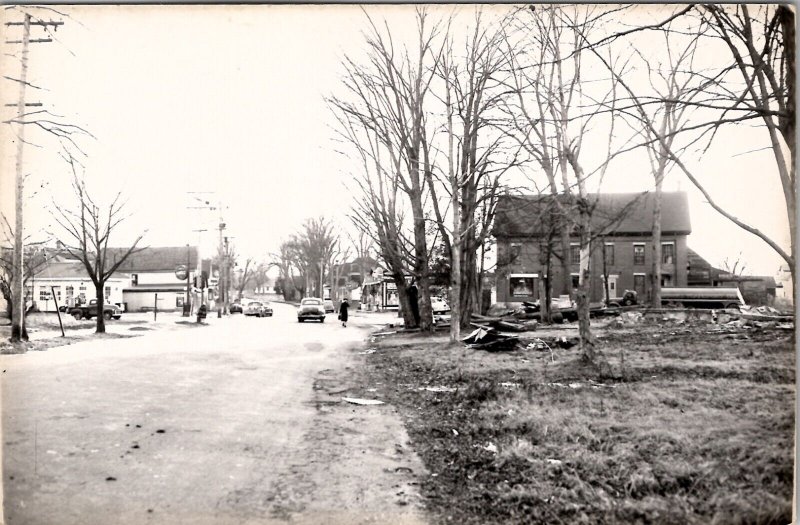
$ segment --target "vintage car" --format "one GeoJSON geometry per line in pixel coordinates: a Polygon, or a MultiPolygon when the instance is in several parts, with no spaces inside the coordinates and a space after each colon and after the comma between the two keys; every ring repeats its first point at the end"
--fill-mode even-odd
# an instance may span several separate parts
{"type": "Polygon", "coordinates": [[[314,298],[306,298],[302,300],[297,312],[298,322],[304,322],[305,320],[312,319],[319,320],[320,322],[324,322],[326,314],[322,299],[314,298]]]}
{"type": "Polygon", "coordinates": [[[273,311],[269,307],[269,313],[267,313],[267,308],[262,302],[256,301],[251,301],[243,307],[243,314],[246,316],[252,316],[261,317],[269,315],[271,316],[273,311]]]}

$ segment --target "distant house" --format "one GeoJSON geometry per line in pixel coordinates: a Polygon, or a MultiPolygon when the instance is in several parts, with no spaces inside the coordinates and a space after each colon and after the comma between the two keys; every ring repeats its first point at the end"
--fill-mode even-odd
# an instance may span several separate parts
{"type": "Polygon", "coordinates": [[[766,276],[734,275],[724,270],[714,267],[696,252],[689,247],[688,252],[688,286],[734,287],[738,288],[747,304],[758,305],[773,305],[778,289],[782,288],[782,284],[777,283],[774,277],[766,276]]]}
{"type": "MultiPolygon", "coordinates": [[[[93,284],[82,263],[73,259],[57,258],[40,267],[40,271],[30,277],[26,284],[26,296],[29,301],[34,301],[37,309],[44,312],[55,312],[58,306],[64,305],[70,307],[88,302],[96,297],[96,291],[93,284]]],[[[123,302],[123,289],[131,283],[128,275],[116,273],[106,281],[104,289],[104,301],[109,304],[115,304],[121,306],[123,302]]]]}
{"type": "MultiPolygon", "coordinates": [[[[590,285],[590,301],[602,301],[605,294],[603,267],[603,253],[605,257],[610,300],[620,298],[627,288],[637,291],[641,300],[646,300],[650,291],[652,248],[653,195],[638,193],[605,193],[592,196],[590,204],[594,207],[592,218],[592,233],[596,238],[591,260],[592,278],[590,285]]],[[[537,195],[533,196],[503,196],[499,199],[493,233],[497,240],[498,262],[496,277],[498,302],[516,302],[536,300],[543,296],[542,280],[546,271],[542,255],[548,236],[545,220],[547,209],[564,196],[537,195]]],[[[691,232],[691,228],[687,196],[684,192],[663,192],[662,197],[662,287],[687,286],[687,237],[691,232]]],[[[569,258],[573,289],[578,287],[581,255],[577,230],[571,233],[569,258]]],[[[561,282],[561,264],[555,259],[551,267],[551,283],[561,282]]]]}
{"type": "MultiPolygon", "coordinates": [[[[188,268],[188,282],[191,293],[192,283],[196,273],[198,252],[197,247],[149,247],[128,257],[118,269],[119,273],[128,274],[130,278],[129,284],[122,290],[123,301],[129,311],[145,311],[155,309],[157,300],[158,310],[181,310],[187,298],[187,278],[179,279],[175,272],[179,267],[188,268]]],[[[124,253],[124,249],[115,249],[120,253],[124,253]]],[[[113,253],[108,255],[113,261],[113,253]]]]}

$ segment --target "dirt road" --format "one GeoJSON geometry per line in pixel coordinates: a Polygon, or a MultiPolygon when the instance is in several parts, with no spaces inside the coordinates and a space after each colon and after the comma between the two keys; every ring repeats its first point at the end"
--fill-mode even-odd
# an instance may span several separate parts
{"type": "Polygon", "coordinates": [[[327,324],[297,323],[292,306],[276,304],[274,318],[210,318],[208,327],[150,332],[143,337],[98,340],[40,352],[2,357],[3,473],[6,524],[210,523],[223,524],[287,523],[415,524],[424,522],[413,474],[423,475],[421,462],[408,447],[408,438],[392,406],[355,406],[341,401],[341,396],[367,397],[373,392],[352,390],[360,359],[356,347],[365,337],[368,320],[356,316],[345,330],[330,315],[327,324]]]}

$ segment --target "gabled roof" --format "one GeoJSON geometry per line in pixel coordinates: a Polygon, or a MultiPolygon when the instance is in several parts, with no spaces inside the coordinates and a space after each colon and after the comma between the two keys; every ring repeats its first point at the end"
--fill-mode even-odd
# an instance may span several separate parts
{"type": "MultiPolygon", "coordinates": [[[[173,272],[178,265],[188,265],[188,268],[196,268],[197,262],[197,247],[149,247],[128,257],[116,271],[129,273],[150,272],[173,272]]],[[[122,257],[128,248],[110,248],[107,254],[109,262],[114,261],[116,257],[122,257]]]]}
{"type": "MultiPolygon", "coordinates": [[[[650,234],[652,230],[653,214],[655,201],[654,194],[646,193],[603,193],[590,195],[588,205],[593,208],[591,224],[593,231],[609,234],[650,234]]],[[[501,196],[498,201],[493,233],[498,237],[537,237],[545,234],[545,225],[549,214],[548,209],[555,209],[555,204],[560,203],[563,208],[576,218],[578,213],[574,197],[561,194],[556,196],[546,195],[501,196]]],[[[683,192],[662,192],[662,217],[661,221],[663,234],[691,234],[691,227],[687,195],[683,192]]]]}
{"type": "MultiPolygon", "coordinates": [[[[82,263],[72,260],[64,261],[51,261],[43,265],[34,277],[40,279],[73,279],[90,280],[90,277],[82,263]]],[[[116,273],[110,279],[121,279],[125,280],[129,276],[116,273]]]]}

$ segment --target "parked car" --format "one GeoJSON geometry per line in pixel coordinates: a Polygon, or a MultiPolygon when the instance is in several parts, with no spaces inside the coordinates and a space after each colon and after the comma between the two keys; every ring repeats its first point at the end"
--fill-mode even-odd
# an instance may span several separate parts
{"type": "Polygon", "coordinates": [[[322,299],[314,298],[306,298],[302,300],[297,312],[298,322],[303,322],[308,319],[315,319],[324,322],[326,315],[322,299]]]}
{"type": "Polygon", "coordinates": [[[246,316],[253,316],[262,317],[266,315],[266,311],[264,306],[262,302],[256,301],[252,301],[243,306],[243,314],[246,316]]]}
{"type": "Polygon", "coordinates": [[[264,315],[270,317],[273,315],[273,310],[270,303],[265,301],[265,302],[261,303],[263,304],[264,311],[264,315]]]}
{"type": "Polygon", "coordinates": [[[335,308],[333,303],[331,299],[324,299],[323,301],[324,309],[326,313],[331,313],[335,312],[335,308]]]}
{"type": "MultiPolygon", "coordinates": [[[[87,304],[73,307],[69,310],[69,314],[77,320],[84,319],[90,319],[97,316],[97,299],[93,299],[87,304]]],[[[106,319],[120,319],[122,311],[120,308],[113,304],[105,304],[103,307],[103,317],[106,319]]]]}
{"type": "Polygon", "coordinates": [[[433,314],[444,314],[450,312],[450,308],[447,302],[443,299],[435,297],[431,299],[431,306],[433,314]]]}
{"type": "Polygon", "coordinates": [[[231,314],[236,313],[243,313],[243,308],[242,304],[238,301],[233,303],[229,306],[229,311],[231,314]]]}

